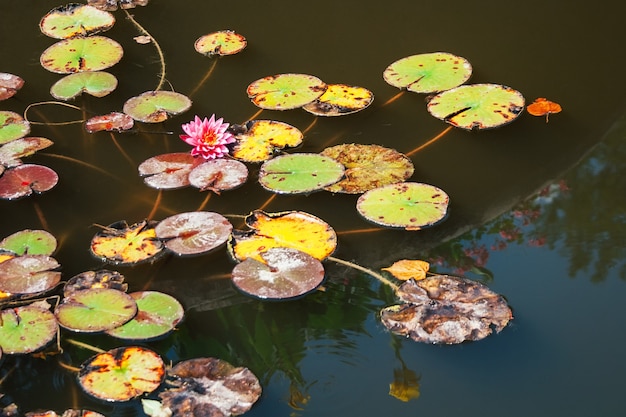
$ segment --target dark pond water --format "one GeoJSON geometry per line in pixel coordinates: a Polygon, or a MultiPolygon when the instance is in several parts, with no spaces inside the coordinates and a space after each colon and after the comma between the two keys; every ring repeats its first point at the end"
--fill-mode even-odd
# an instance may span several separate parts
{"type": "MultiPolygon", "coordinates": [[[[153,35],[165,53],[167,80],[176,91],[192,96],[193,109],[158,126],[142,125],[135,134],[87,134],[80,124],[61,126],[34,125],[30,135],[49,137],[55,145],[27,159],[58,171],[60,184],[48,193],[16,201],[0,201],[0,237],[24,229],[46,228],[60,243],[56,256],[66,279],[80,272],[105,267],[123,272],[132,290],[155,289],[177,296],[187,309],[186,319],[173,335],[148,345],[171,362],[201,356],[214,356],[251,369],[263,383],[263,395],[247,416],[508,415],[620,416],[626,413],[623,394],[626,295],[624,169],[626,128],[623,32],[624,2],[436,2],[320,1],[313,3],[239,1],[224,3],[152,0],[149,6],[133,10],[134,17],[153,35]],[[359,85],[372,90],[377,98],[371,107],[356,115],[318,120],[308,129],[301,152],[318,152],[328,145],[342,143],[381,144],[407,153],[442,132],[447,126],[426,113],[424,96],[406,94],[390,105],[382,105],[398,91],[384,82],[381,71],[403,56],[442,50],[466,57],[475,68],[470,82],[499,82],[521,91],[529,102],[543,96],[563,104],[564,111],[546,121],[525,114],[508,126],[485,132],[454,131],[412,156],[416,169],[413,180],[441,186],[451,197],[450,217],[435,228],[416,232],[389,230],[366,233],[348,233],[371,227],[354,209],[355,196],[322,193],[273,199],[266,211],[303,210],[323,218],[340,234],[336,256],[376,270],[403,258],[428,260],[434,270],[481,280],[508,299],[516,317],[502,333],[478,342],[452,346],[428,346],[391,335],[378,320],[379,309],[394,302],[393,294],[368,275],[327,261],[325,291],[286,303],[262,303],[236,293],[227,278],[233,265],[224,250],[196,258],[173,258],[134,267],[106,266],[89,254],[89,243],[98,227],[122,220],[139,222],[152,212],[159,192],[145,186],[137,174],[137,164],[159,153],[189,150],[176,136],[193,115],[217,115],[235,124],[248,120],[257,110],[244,93],[248,83],[268,75],[291,72],[312,73],[327,82],[359,85]],[[247,37],[249,46],[239,55],[220,58],[208,80],[201,82],[214,62],[194,52],[192,43],[202,34],[229,28],[247,37]],[[420,397],[404,403],[389,394],[390,383],[419,385],[420,397]]],[[[23,113],[28,104],[50,100],[49,88],[60,77],[41,68],[38,55],[54,41],[38,32],[39,18],[61,3],[47,0],[1,0],[0,11],[0,72],[19,74],[27,83],[17,96],[0,104],[0,109],[23,113]]],[[[142,416],[138,402],[118,405],[96,403],[80,391],[71,372],[59,368],[54,357],[46,359],[5,358],[0,369],[1,392],[9,394],[23,411],[85,407],[113,416],[142,416]]],[[[117,11],[117,24],[107,35],[124,45],[124,59],[109,71],[119,77],[119,89],[105,98],[82,97],[73,102],[91,114],[119,110],[126,99],[158,86],[160,65],[154,46],[135,44],[136,29],[117,11]]],[[[248,214],[272,196],[252,181],[241,188],[209,199],[204,208],[221,213],[248,214]]],[[[201,208],[207,195],[191,189],[164,192],[154,219],[201,208]]],[[[32,108],[27,116],[34,121],[63,121],[83,118],[82,112],[51,105],[32,108]]],[[[295,110],[283,112],[264,111],[262,118],[284,121],[304,130],[315,120],[310,114],[295,110]]],[[[84,336],[76,338],[107,350],[120,344],[108,337],[84,336]]],[[[64,344],[65,353],[76,366],[91,353],[64,344]]]]}

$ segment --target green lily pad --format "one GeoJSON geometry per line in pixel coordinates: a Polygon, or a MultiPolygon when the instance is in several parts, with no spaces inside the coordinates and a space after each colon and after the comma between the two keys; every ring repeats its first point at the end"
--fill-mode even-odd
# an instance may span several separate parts
{"type": "Polygon", "coordinates": [[[48,12],[41,20],[39,25],[41,32],[50,37],[58,39],[66,39],[80,36],[84,37],[108,30],[114,25],[115,19],[112,14],[94,7],[87,5],[75,3],[71,3],[66,5],[57,7],[48,12]]]}
{"type": "Polygon", "coordinates": [[[215,159],[213,160],[208,160],[193,168],[189,174],[188,179],[191,186],[198,188],[202,191],[210,190],[218,194],[222,191],[227,190],[231,190],[244,184],[248,177],[248,169],[246,165],[236,160],[230,159],[215,159]]]}
{"type": "Polygon", "coordinates": [[[199,211],[195,212],[180,213],[169,217],[158,223],[155,228],[156,236],[163,241],[166,247],[171,251],[180,256],[189,255],[195,255],[209,252],[224,245],[228,239],[232,230],[232,225],[226,218],[217,213],[211,212],[199,211]]]}
{"type": "Polygon", "coordinates": [[[131,400],[141,395],[150,393],[160,387],[165,375],[165,366],[160,356],[156,353],[146,348],[135,346],[127,346],[114,349],[96,355],[84,362],[81,366],[78,376],[78,382],[86,393],[101,400],[113,402],[119,402],[131,400]]]}
{"type": "Polygon", "coordinates": [[[49,256],[53,254],[57,246],[57,239],[51,234],[44,230],[31,230],[27,229],[16,232],[4,238],[0,243],[0,249],[3,249],[11,251],[19,255],[45,255],[49,256]]]}
{"type": "Polygon", "coordinates": [[[262,162],[270,159],[278,149],[282,149],[286,147],[294,147],[300,145],[303,139],[303,133],[295,127],[283,122],[268,120],[252,120],[241,126],[236,126],[236,137],[237,141],[232,153],[233,157],[239,160],[247,162],[262,162]]]}
{"type": "Polygon", "coordinates": [[[388,84],[400,88],[405,88],[409,91],[420,93],[430,93],[443,91],[461,85],[470,78],[472,71],[471,65],[465,58],[444,52],[437,52],[415,55],[403,58],[389,65],[383,73],[383,77],[388,84]]]}
{"type": "Polygon", "coordinates": [[[410,158],[395,150],[378,145],[348,144],[342,144],[324,149],[320,154],[334,159],[346,167],[345,178],[324,188],[329,192],[338,193],[359,194],[369,190],[389,184],[403,182],[414,174],[414,167],[410,158]]]}
{"type": "Polygon", "coordinates": [[[0,165],[7,167],[13,167],[22,164],[20,158],[31,155],[38,151],[46,148],[52,145],[52,141],[46,138],[38,137],[26,137],[24,138],[17,139],[0,146],[0,165]]]}
{"type": "Polygon", "coordinates": [[[255,105],[263,109],[278,110],[286,110],[301,107],[317,99],[326,91],[327,85],[318,78],[311,75],[303,74],[280,74],[269,76],[255,81],[248,86],[247,93],[249,97],[255,105]]]}
{"type": "Polygon", "coordinates": [[[10,308],[0,311],[0,347],[2,352],[6,354],[25,354],[34,352],[50,343],[56,336],[58,329],[58,324],[53,314],[39,303],[14,308],[10,308]]]}
{"type": "Polygon", "coordinates": [[[446,216],[449,199],[448,195],[440,188],[427,184],[411,182],[392,184],[371,190],[361,195],[357,201],[357,210],[364,217],[374,223],[385,226],[403,228],[407,230],[419,230],[433,225],[443,220],[446,216]]]}
{"type": "Polygon", "coordinates": [[[109,38],[101,36],[92,36],[84,38],[76,38],[63,40],[56,43],[47,48],[42,54],[40,58],[41,65],[50,72],[66,74],[89,71],[98,71],[111,67],[120,61],[123,55],[123,50],[121,45],[115,41],[109,38]]]}
{"type": "Polygon", "coordinates": [[[189,176],[192,170],[203,162],[203,158],[196,158],[188,153],[170,153],[155,156],[144,161],[138,166],[139,175],[144,178],[144,182],[149,186],[156,189],[174,189],[186,187],[190,185],[189,176]]]}
{"type": "Polygon", "coordinates": [[[0,111],[0,144],[4,144],[11,141],[24,137],[30,132],[30,124],[18,114],[10,111],[0,111]]]}
{"type": "Polygon", "coordinates": [[[525,100],[520,92],[509,87],[496,84],[475,84],[473,85],[464,85],[438,94],[429,101],[427,108],[431,115],[456,127],[468,130],[478,130],[498,127],[513,121],[519,116],[524,108],[525,100]]]}
{"type": "Polygon", "coordinates": [[[319,98],[312,102],[303,106],[303,110],[318,116],[337,116],[355,113],[368,107],[374,101],[374,96],[372,92],[362,87],[346,85],[347,84],[329,84],[326,91],[319,98]]]}
{"type": "Polygon", "coordinates": [[[57,269],[61,266],[55,259],[45,255],[22,255],[6,260],[0,264],[0,291],[24,298],[42,294],[54,288],[60,282],[61,274],[57,269]]]}
{"type": "Polygon", "coordinates": [[[126,101],[123,107],[123,112],[134,118],[135,120],[147,123],[157,123],[168,119],[170,115],[176,115],[186,111],[191,107],[192,101],[184,95],[173,91],[164,91],[149,91],[141,94],[126,101]]]}
{"type": "Polygon", "coordinates": [[[118,84],[117,78],[113,75],[109,73],[101,71],[85,71],[68,75],[57,81],[51,88],[50,92],[53,97],[60,100],[67,100],[72,99],[84,92],[96,97],[103,97],[114,91],[118,84]]]}
{"type": "Polygon", "coordinates": [[[58,176],[55,171],[47,167],[33,164],[23,164],[7,170],[3,174],[0,178],[0,199],[13,200],[31,195],[33,192],[40,193],[47,191],[54,187],[58,182],[58,176]]]}
{"type": "Polygon", "coordinates": [[[286,194],[307,193],[321,189],[340,180],[344,174],[344,166],[332,158],[312,153],[299,153],[297,154],[285,155],[277,157],[265,162],[261,167],[259,174],[259,182],[264,188],[277,193],[286,194]]]}
{"type": "Polygon", "coordinates": [[[128,294],[135,300],[138,310],[137,314],[133,319],[121,326],[107,331],[107,334],[121,339],[130,340],[151,340],[165,335],[172,331],[175,327],[183,318],[184,314],[184,310],[182,306],[174,297],[160,292],[152,291],[142,291],[128,294]]]}
{"type": "Polygon", "coordinates": [[[247,44],[245,37],[230,30],[225,30],[212,33],[202,36],[195,41],[194,46],[195,50],[200,53],[207,56],[220,55],[220,56],[236,54],[245,48],[247,44]]]}
{"type": "Polygon", "coordinates": [[[69,330],[77,332],[99,332],[112,329],[122,325],[132,319],[137,314],[137,306],[133,298],[124,292],[108,288],[95,288],[73,292],[55,309],[55,315],[60,325],[69,330]]]}

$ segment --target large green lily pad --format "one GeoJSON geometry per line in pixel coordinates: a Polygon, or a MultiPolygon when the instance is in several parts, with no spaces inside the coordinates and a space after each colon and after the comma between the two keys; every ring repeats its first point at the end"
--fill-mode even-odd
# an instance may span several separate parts
{"type": "Polygon", "coordinates": [[[149,123],[158,123],[167,119],[172,115],[176,115],[186,111],[191,107],[192,103],[190,99],[186,96],[177,92],[160,90],[158,91],[148,91],[127,100],[123,107],[123,111],[138,121],[149,123]]]}
{"type": "Polygon", "coordinates": [[[57,7],[48,12],[41,20],[39,25],[41,32],[50,37],[58,39],[66,39],[80,36],[83,37],[108,30],[114,25],[115,19],[112,14],[89,5],[75,3],[71,3],[66,5],[57,7]]]}
{"type": "Polygon", "coordinates": [[[76,97],[83,92],[96,97],[103,97],[114,91],[118,84],[117,78],[113,75],[109,73],[101,71],[88,71],[71,74],[66,76],[57,81],[51,88],[50,92],[53,97],[60,100],[69,100],[76,97]]]}
{"type": "Polygon", "coordinates": [[[321,80],[313,75],[288,73],[269,76],[255,81],[248,86],[247,93],[252,102],[260,108],[274,110],[287,110],[301,107],[319,98],[325,92],[327,85],[321,80]]]}
{"type": "Polygon", "coordinates": [[[457,127],[468,130],[478,130],[498,127],[512,122],[520,115],[524,108],[525,100],[520,92],[509,87],[496,84],[476,84],[472,85],[464,85],[438,94],[430,100],[427,107],[429,112],[435,117],[457,127]]]}
{"type": "Polygon", "coordinates": [[[67,74],[88,71],[98,71],[111,67],[120,61],[123,55],[123,50],[121,45],[115,41],[109,38],[101,36],[92,36],[84,38],[76,38],[63,40],[56,43],[47,48],[42,54],[40,58],[40,62],[43,67],[49,71],[56,73],[67,74]]]}
{"type": "Polygon", "coordinates": [[[265,162],[261,167],[259,174],[259,182],[264,188],[277,193],[286,194],[307,193],[321,189],[340,180],[344,174],[344,166],[332,158],[318,154],[306,153],[282,155],[265,162]]]}
{"type": "Polygon", "coordinates": [[[12,234],[6,237],[0,241],[0,249],[3,249],[11,251],[19,255],[52,255],[56,249],[57,245],[56,237],[44,230],[35,230],[25,229],[12,234]]]}
{"type": "Polygon", "coordinates": [[[181,213],[169,217],[158,223],[155,228],[156,236],[163,241],[166,247],[175,254],[180,256],[187,255],[195,255],[209,252],[224,245],[228,239],[232,230],[232,225],[227,219],[218,213],[201,211],[181,213]]]}
{"type": "Polygon", "coordinates": [[[24,137],[30,132],[30,123],[23,119],[23,117],[16,113],[9,111],[0,111],[0,144],[4,144],[11,141],[24,137]]]}
{"type": "Polygon", "coordinates": [[[0,350],[6,354],[24,354],[33,352],[45,346],[55,338],[58,328],[57,322],[53,314],[45,307],[48,303],[43,302],[15,308],[10,308],[0,311],[0,350]]]}
{"type": "Polygon", "coordinates": [[[303,139],[303,133],[295,127],[283,122],[268,120],[252,120],[241,126],[237,126],[236,143],[232,153],[234,158],[247,162],[262,162],[270,159],[278,149],[282,149],[286,147],[294,147],[300,145],[303,139]]]}
{"type": "Polygon", "coordinates": [[[403,228],[407,230],[419,230],[433,225],[443,220],[446,216],[449,199],[448,195],[439,188],[428,184],[407,182],[388,185],[371,190],[361,195],[357,201],[357,210],[364,217],[374,223],[385,226],[403,228]]]}
{"type": "Polygon", "coordinates": [[[403,58],[389,65],[382,74],[385,81],[398,88],[405,88],[409,91],[420,93],[430,93],[442,91],[458,86],[468,80],[472,72],[472,67],[466,59],[446,52],[436,52],[415,55],[403,58]]]}

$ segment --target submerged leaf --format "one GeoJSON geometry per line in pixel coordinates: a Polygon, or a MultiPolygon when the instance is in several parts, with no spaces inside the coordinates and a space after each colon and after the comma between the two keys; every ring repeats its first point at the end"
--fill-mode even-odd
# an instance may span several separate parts
{"type": "Polygon", "coordinates": [[[88,0],[88,4],[102,10],[110,11],[114,11],[118,9],[118,4],[123,9],[127,9],[134,8],[137,6],[146,6],[150,0],[88,0]]]}
{"type": "Polygon", "coordinates": [[[158,123],[167,119],[172,115],[176,115],[186,111],[191,107],[192,102],[187,96],[173,91],[166,91],[161,90],[157,91],[148,91],[129,99],[124,103],[123,112],[134,118],[135,120],[147,123],[158,123]]]}
{"type": "Polygon", "coordinates": [[[109,30],[115,24],[115,19],[112,14],[89,5],[75,3],[71,3],[66,5],[57,7],[48,12],[41,20],[39,25],[41,32],[50,37],[58,39],[66,39],[80,36],[83,37],[109,30]]]}
{"type": "Polygon", "coordinates": [[[286,147],[294,147],[302,144],[303,133],[298,129],[286,123],[268,120],[252,120],[241,126],[236,126],[236,136],[237,142],[233,150],[233,158],[247,162],[262,162],[271,158],[277,149],[282,149],[286,147]]]}
{"type": "Polygon", "coordinates": [[[118,272],[103,269],[96,271],[88,271],[75,275],[66,282],[63,293],[64,297],[68,297],[78,291],[95,288],[107,288],[114,289],[119,291],[126,292],[129,284],[124,283],[124,276],[118,272]]]}
{"type": "Polygon", "coordinates": [[[56,43],[47,48],[42,54],[40,58],[40,62],[43,67],[49,71],[56,73],[66,74],[89,71],[98,71],[111,67],[120,61],[123,55],[123,49],[121,45],[115,41],[109,38],[101,36],[92,36],[84,38],[76,38],[63,40],[56,43]]]}
{"type": "Polygon", "coordinates": [[[312,102],[303,106],[303,110],[318,116],[337,116],[355,113],[366,108],[373,102],[374,96],[372,92],[362,87],[346,85],[347,84],[329,84],[326,91],[319,98],[312,102]]]}
{"type": "Polygon", "coordinates": [[[344,174],[344,165],[329,157],[311,153],[299,153],[288,155],[282,155],[265,162],[261,167],[259,174],[259,183],[266,189],[277,193],[286,194],[307,193],[319,190],[340,180],[344,174]]]}
{"type": "Polygon", "coordinates": [[[263,109],[278,110],[286,110],[301,107],[317,99],[325,92],[327,85],[318,78],[311,75],[303,74],[278,74],[257,80],[250,84],[247,89],[247,94],[254,104],[263,109]]]}
{"type": "Polygon", "coordinates": [[[90,249],[92,254],[103,261],[119,265],[134,264],[149,260],[161,253],[164,247],[160,240],[156,238],[155,227],[156,222],[144,221],[129,226],[125,221],[116,222],[103,229],[94,236],[91,242],[90,249]]]}
{"type": "Polygon", "coordinates": [[[227,55],[231,55],[239,52],[245,48],[247,44],[245,37],[230,30],[224,30],[204,35],[197,39],[194,44],[195,50],[201,54],[208,56],[218,55],[222,56],[227,55]]]}

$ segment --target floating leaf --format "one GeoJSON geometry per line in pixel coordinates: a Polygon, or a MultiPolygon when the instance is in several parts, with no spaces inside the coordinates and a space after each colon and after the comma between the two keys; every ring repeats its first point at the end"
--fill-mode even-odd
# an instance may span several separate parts
{"type": "Polygon", "coordinates": [[[312,102],[301,107],[308,112],[320,116],[337,116],[351,114],[362,110],[366,108],[373,102],[374,96],[372,92],[365,88],[343,84],[329,84],[325,92],[319,98],[312,102]]]}
{"type": "Polygon", "coordinates": [[[102,10],[110,11],[114,11],[118,9],[118,1],[119,5],[122,9],[127,9],[134,8],[137,6],[146,6],[150,0],[88,0],[88,4],[102,10]]]}
{"type": "Polygon", "coordinates": [[[262,261],[261,253],[275,247],[284,247],[297,249],[310,255],[319,260],[323,260],[335,250],[337,243],[337,237],[335,232],[327,223],[315,216],[301,211],[292,211],[269,214],[257,209],[246,217],[246,225],[253,230],[249,231],[234,230],[229,244],[229,250],[234,259],[241,261],[250,258],[262,261]]]}
{"type": "Polygon", "coordinates": [[[98,71],[111,67],[120,61],[123,55],[123,50],[121,45],[115,41],[109,38],[101,36],[91,36],[84,38],[76,38],[63,40],[56,43],[47,48],[42,54],[40,58],[40,63],[46,70],[56,73],[66,74],[89,71],[98,71]]]}
{"type": "Polygon", "coordinates": [[[399,183],[388,185],[371,190],[361,195],[357,201],[357,209],[362,216],[376,224],[393,227],[401,227],[407,230],[417,230],[434,225],[444,219],[446,215],[449,199],[448,195],[438,187],[421,183],[399,183]]]}
{"type": "Polygon", "coordinates": [[[302,143],[303,135],[301,131],[294,127],[286,123],[268,120],[252,120],[241,126],[237,126],[237,141],[232,154],[234,158],[248,162],[261,162],[270,159],[277,150],[287,147],[295,147],[302,143]]]}
{"type": "Polygon", "coordinates": [[[19,76],[7,73],[0,73],[0,101],[5,100],[13,96],[22,88],[24,84],[24,80],[19,76]]]}
{"type": "Polygon", "coordinates": [[[128,285],[124,281],[124,276],[118,272],[103,269],[96,271],[87,271],[76,275],[69,279],[64,286],[63,295],[64,297],[68,297],[75,292],[95,288],[109,288],[124,292],[127,292],[128,285]]]}
{"type": "Polygon", "coordinates": [[[455,126],[468,130],[494,128],[511,122],[519,116],[524,107],[524,98],[519,91],[502,85],[492,84],[473,84],[460,86],[438,94],[430,100],[427,107],[429,112],[435,117],[455,126]]]}
{"type": "Polygon", "coordinates": [[[165,242],[165,246],[171,251],[180,256],[189,255],[194,255],[209,252],[223,245],[228,239],[232,230],[232,225],[227,219],[218,213],[201,211],[181,213],[169,217],[161,221],[155,228],[156,236],[165,242]]]}
{"type": "Polygon", "coordinates": [[[41,32],[50,37],[58,39],[64,39],[76,37],[83,37],[109,30],[115,24],[115,19],[112,14],[98,9],[92,6],[75,3],[71,3],[66,5],[57,7],[48,12],[41,20],[39,25],[41,32]]]}
{"type": "Polygon", "coordinates": [[[34,192],[41,193],[49,190],[55,186],[58,182],[58,176],[55,171],[47,167],[33,164],[25,164],[6,170],[0,178],[0,198],[9,200],[13,200],[30,195],[34,192]]]}
{"type": "Polygon", "coordinates": [[[130,116],[124,113],[117,112],[113,112],[106,115],[95,116],[87,120],[85,124],[85,128],[90,134],[99,131],[117,131],[119,132],[128,130],[133,128],[134,124],[134,119],[130,116]]]}
{"type": "Polygon", "coordinates": [[[345,178],[334,184],[327,186],[326,190],[335,193],[341,193],[358,194],[385,185],[404,181],[413,175],[414,169],[412,161],[406,156],[394,150],[377,145],[343,144],[324,149],[320,154],[334,159],[346,167],[345,178]]]}
{"type": "Polygon", "coordinates": [[[230,159],[215,159],[205,161],[191,170],[188,177],[189,182],[191,186],[198,188],[202,191],[210,190],[218,194],[222,191],[233,189],[240,186],[245,183],[248,177],[248,168],[241,162],[230,159]]]}
{"type": "Polygon", "coordinates": [[[60,325],[69,330],[77,332],[100,332],[118,327],[132,319],[137,314],[137,306],[133,298],[124,292],[108,288],[94,288],[74,292],[64,299],[55,310],[55,315],[60,325]]]}
{"type": "Polygon", "coordinates": [[[191,107],[192,101],[186,96],[177,92],[160,90],[158,91],[148,91],[127,100],[123,107],[123,112],[134,118],[135,120],[147,123],[158,123],[168,119],[170,115],[176,115],[186,111],[191,107]]]}
{"type": "Polygon", "coordinates": [[[22,164],[20,158],[31,155],[38,151],[46,148],[52,145],[52,141],[46,138],[38,137],[27,137],[18,139],[17,139],[0,146],[0,164],[6,167],[12,167],[22,164]]]}
{"type": "Polygon", "coordinates": [[[262,389],[258,379],[249,369],[241,367],[235,367],[225,361],[215,358],[197,358],[178,363],[167,373],[182,382],[179,387],[169,389],[159,394],[163,404],[174,416],[201,417],[209,415],[220,416],[237,416],[249,411],[254,403],[260,398],[262,389]]]}
{"type": "Polygon", "coordinates": [[[392,274],[396,278],[404,281],[411,279],[420,280],[426,278],[426,273],[428,272],[430,264],[427,262],[419,260],[401,260],[386,268],[382,268],[382,270],[387,271],[392,274]]]}
{"type": "Polygon", "coordinates": [[[287,194],[306,193],[319,190],[340,180],[344,174],[344,166],[332,158],[318,154],[306,153],[282,155],[265,162],[261,167],[259,174],[259,182],[264,188],[274,192],[287,194]]]}
{"type": "Polygon", "coordinates": [[[470,78],[472,71],[471,65],[465,58],[444,52],[435,52],[415,55],[403,58],[389,65],[383,73],[384,80],[391,85],[399,88],[418,93],[430,93],[443,91],[459,86],[470,78]]]}
{"type": "Polygon", "coordinates": [[[0,144],[4,144],[11,141],[24,137],[30,132],[30,124],[18,114],[10,111],[0,111],[0,144]]]}
{"type": "Polygon", "coordinates": [[[158,354],[146,348],[135,346],[130,346],[113,349],[94,356],[83,363],[78,375],[78,381],[85,392],[94,397],[102,400],[118,402],[130,400],[144,394],[150,393],[158,388],[165,376],[165,365],[158,354]]]}
{"type": "Polygon", "coordinates": [[[240,290],[245,293],[262,299],[279,300],[291,299],[302,296],[314,290],[324,281],[324,269],[320,261],[308,254],[295,249],[275,247],[259,254],[262,262],[252,258],[248,258],[235,266],[232,272],[233,284],[240,290]]]}
{"type": "Polygon", "coordinates": [[[225,30],[212,33],[202,36],[195,41],[194,47],[197,52],[210,57],[214,55],[218,55],[222,56],[227,55],[231,55],[239,52],[245,48],[247,44],[245,37],[230,30],[225,30]]]}
{"type": "Polygon", "coordinates": [[[123,325],[106,332],[111,336],[126,340],[150,340],[165,335],[173,330],[178,323],[183,319],[184,314],[184,310],[181,304],[174,298],[170,295],[154,291],[142,291],[128,294],[135,300],[138,309],[137,314],[134,318],[123,325]]]}
{"type": "Polygon", "coordinates": [[[201,158],[195,158],[189,153],[171,153],[160,155],[150,158],[139,165],[138,170],[140,176],[144,177],[144,181],[148,186],[158,189],[175,189],[189,186],[189,175],[194,168],[201,164],[204,160],[201,158]]]}
{"type": "Polygon", "coordinates": [[[133,264],[152,259],[163,250],[163,244],[156,238],[156,234],[154,228],[156,222],[141,221],[130,226],[124,221],[120,221],[112,224],[102,230],[95,235],[91,242],[90,249],[93,255],[107,262],[119,265],[122,264],[133,264]]]}
{"type": "Polygon", "coordinates": [[[21,296],[32,296],[41,294],[51,290],[60,282],[61,273],[57,270],[60,266],[55,259],[45,255],[23,255],[6,260],[0,264],[0,291],[14,295],[21,296]]]}
{"type": "Polygon", "coordinates": [[[444,275],[435,275],[420,281],[410,280],[405,282],[396,293],[405,304],[386,307],[381,312],[381,319],[384,325],[394,333],[409,337],[418,342],[445,344],[453,344],[469,341],[479,340],[491,334],[493,329],[499,333],[512,318],[512,313],[504,298],[481,283],[467,279],[444,275]]]}
{"type": "Polygon", "coordinates": [[[101,71],[86,71],[68,75],[57,81],[51,88],[50,92],[53,97],[60,100],[69,100],[74,98],[83,92],[96,97],[103,97],[114,91],[118,84],[117,78],[113,75],[109,73],[101,71]]]}
{"type": "Polygon", "coordinates": [[[0,349],[6,354],[24,354],[33,352],[45,346],[53,340],[57,334],[58,326],[55,317],[48,309],[43,307],[39,304],[32,304],[30,305],[5,309],[0,311],[0,349]]]}
{"type": "Polygon", "coordinates": [[[56,237],[44,230],[33,230],[27,229],[16,232],[4,238],[0,243],[0,249],[8,250],[18,255],[52,255],[56,249],[57,245],[56,237]]]}
{"type": "Polygon", "coordinates": [[[534,102],[527,106],[526,110],[530,114],[536,116],[546,116],[546,122],[548,122],[549,115],[561,112],[563,110],[559,104],[546,99],[547,98],[536,98],[534,102]]]}
{"type": "Polygon", "coordinates": [[[301,107],[319,98],[325,91],[327,87],[325,83],[318,78],[311,75],[303,74],[279,74],[260,79],[250,84],[247,89],[247,93],[249,97],[255,105],[263,109],[278,110],[286,110],[301,107]]]}

